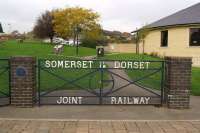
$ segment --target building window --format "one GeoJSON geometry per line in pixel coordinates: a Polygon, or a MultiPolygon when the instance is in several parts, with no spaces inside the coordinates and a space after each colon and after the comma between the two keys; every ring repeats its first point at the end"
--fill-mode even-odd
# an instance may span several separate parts
{"type": "Polygon", "coordinates": [[[167,30],[165,31],[161,31],[161,47],[167,47],[168,45],[168,31],[167,30]]]}
{"type": "Polygon", "coordinates": [[[200,46],[200,28],[191,28],[190,31],[190,46],[200,46]]]}

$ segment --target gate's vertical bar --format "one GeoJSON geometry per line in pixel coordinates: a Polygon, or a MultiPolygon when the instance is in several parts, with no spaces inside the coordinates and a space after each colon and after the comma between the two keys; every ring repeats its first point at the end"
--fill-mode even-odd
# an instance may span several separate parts
{"type": "Polygon", "coordinates": [[[164,91],[164,61],[162,61],[161,75],[161,105],[163,104],[163,100],[164,96],[163,98],[164,94],[163,95],[164,91]]]}
{"type": "Polygon", "coordinates": [[[37,69],[38,67],[38,104],[40,107],[40,66],[41,68],[40,64],[41,66],[40,59],[38,59],[38,63],[36,64],[38,64],[37,69]]]}
{"type": "Polygon", "coordinates": [[[8,65],[9,79],[9,104],[11,104],[11,66],[10,59],[6,60],[8,61],[8,65]]]}
{"type": "Polygon", "coordinates": [[[38,72],[37,74],[38,70],[38,60],[36,58],[35,69],[36,73],[35,78],[36,83],[35,83],[36,85],[35,92],[34,91],[35,95],[34,101],[36,105],[37,102],[37,94],[38,80],[38,76],[37,78],[38,74],[37,76],[38,72]]]}
{"type": "MultiPolygon", "coordinates": [[[[100,104],[102,105],[103,104],[102,101],[102,95],[103,83],[103,68],[100,68],[101,74],[101,81],[100,79],[101,84],[100,89],[100,104]]],[[[102,63],[102,62],[101,61],[101,63],[102,63]]]]}

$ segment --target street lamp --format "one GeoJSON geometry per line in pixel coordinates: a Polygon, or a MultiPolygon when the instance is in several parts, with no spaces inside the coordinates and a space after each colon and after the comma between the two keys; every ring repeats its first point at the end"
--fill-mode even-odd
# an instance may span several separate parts
{"type": "Polygon", "coordinates": [[[75,29],[75,33],[76,43],[76,55],[78,55],[79,51],[79,33],[81,32],[81,28],[77,25],[75,29]]]}

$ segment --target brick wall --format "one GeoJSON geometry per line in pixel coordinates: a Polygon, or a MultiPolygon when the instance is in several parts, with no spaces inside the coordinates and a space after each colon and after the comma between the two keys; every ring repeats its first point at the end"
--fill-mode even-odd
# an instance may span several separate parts
{"type": "Polygon", "coordinates": [[[36,92],[36,59],[32,57],[14,57],[10,59],[11,71],[11,105],[19,107],[33,107],[35,102],[36,92]]]}
{"type": "Polygon", "coordinates": [[[165,82],[165,95],[167,99],[167,103],[169,108],[178,109],[185,109],[189,108],[190,100],[191,79],[191,70],[192,60],[191,58],[179,57],[165,57],[166,64],[165,69],[165,77],[166,75],[165,82]]]}

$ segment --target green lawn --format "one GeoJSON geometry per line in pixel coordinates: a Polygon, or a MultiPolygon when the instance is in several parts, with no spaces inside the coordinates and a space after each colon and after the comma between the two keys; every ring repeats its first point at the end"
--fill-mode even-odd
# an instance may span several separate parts
{"type": "MultiPolygon", "coordinates": [[[[67,46],[64,47],[64,52],[59,56],[54,55],[53,52],[53,48],[54,46],[50,44],[39,42],[34,41],[30,42],[25,41],[24,43],[19,43],[15,41],[8,41],[1,44],[0,45],[0,58],[5,58],[13,56],[35,56],[38,58],[45,58],[49,59],[60,58],[65,58],[68,56],[76,56],[76,49],[75,47],[67,46]]],[[[80,47],[79,50],[79,56],[87,56],[94,55],[96,54],[96,50],[94,49],[84,47],[80,47]]]]}
{"type": "Polygon", "coordinates": [[[192,94],[198,96],[200,96],[200,68],[194,67],[192,69],[192,94]]]}
{"type": "Polygon", "coordinates": [[[140,55],[129,53],[127,54],[111,54],[105,55],[104,59],[113,60],[111,59],[116,60],[150,60],[153,61],[151,60],[157,61],[155,60],[160,60],[162,59],[158,58],[146,55],[140,55]]]}
{"type": "MultiPolygon", "coordinates": [[[[109,55],[105,56],[106,59],[110,59],[125,60],[162,60],[159,58],[157,58],[146,55],[127,54],[112,54],[114,55],[109,55]]],[[[192,69],[192,89],[191,91],[192,95],[200,96],[200,68],[194,67],[192,69]]],[[[160,74],[158,73],[155,75],[154,75],[143,81],[142,82],[141,84],[147,86],[147,87],[149,86],[156,89],[159,89],[160,85],[160,74]]],[[[128,70],[127,72],[129,76],[133,79],[135,79],[142,76],[143,75],[147,73],[146,71],[141,72],[137,71],[132,71],[128,70]]],[[[157,64],[152,64],[155,65],[157,66],[157,64]]]]}

